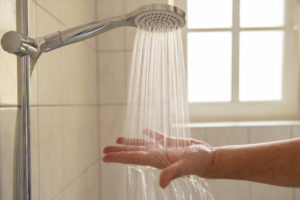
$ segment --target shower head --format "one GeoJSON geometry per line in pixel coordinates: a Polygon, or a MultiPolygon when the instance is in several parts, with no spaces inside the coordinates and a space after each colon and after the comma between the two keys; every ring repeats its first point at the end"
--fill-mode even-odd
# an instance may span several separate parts
{"type": "Polygon", "coordinates": [[[104,20],[93,22],[88,24],[62,31],[42,37],[41,39],[45,44],[43,49],[42,47],[42,51],[45,52],[70,44],[90,38],[115,28],[123,26],[131,26],[151,30],[159,30],[168,31],[180,28],[185,25],[185,12],[179,8],[175,6],[168,5],[162,4],[149,4],[141,7],[130,13],[123,15],[104,20]]]}
{"type": "Polygon", "coordinates": [[[130,13],[108,19],[98,21],[61,31],[60,31],[35,39],[30,38],[13,31],[7,32],[2,38],[2,45],[3,49],[9,52],[20,56],[27,55],[31,55],[35,63],[39,56],[43,53],[77,42],[90,38],[121,26],[130,26],[155,31],[169,31],[183,27],[185,24],[185,12],[179,8],[175,6],[163,4],[149,4],[141,7],[130,13]]]}
{"type": "Polygon", "coordinates": [[[185,12],[179,8],[175,6],[168,5],[162,4],[149,4],[151,5],[147,5],[143,6],[128,14],[128,22],[132,24],[133,26],[141,28],[148,28],[157,30],[162,29],[168,30],[173,29],[182,28],[185,24],[185,12]]]}

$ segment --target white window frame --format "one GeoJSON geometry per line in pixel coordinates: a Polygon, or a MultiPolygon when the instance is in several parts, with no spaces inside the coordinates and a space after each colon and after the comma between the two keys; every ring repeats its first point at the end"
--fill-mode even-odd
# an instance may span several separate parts
{"type": "MultiPolygon", "coordinates": [[[[285,23],[283,27],[273,27],[245,28],[239,27],[240,15],[240,0],[233,0],[233,24],[231,28],[188,29],[188,23],[183,30],[183,41],[185,49],[186,66],[188,67],[187,58],[187,36],[188,32],[221,31],[232,31],[232,101],[228,102],[204,103],[200,102],[194,103],[189,103],[191,122],[212,121],[227,121],[262,120],[292,120],[299,119],[299,81],[298,42],[298,30],[295,30],[297,18],[297,0],[285,0],[285,23]],[[282,100],[278,101],[270,101],[242,102],[238,101],[239,97],[239,33],[244,30],[249,31],[278,30],[284,30],[285,39],[284,40],[283,73],[282,82],[282,100]]],[[[174,3],[183,8],[187,14],[186,21],[188,22],[187,0],[179,0],[174,3]]]]}

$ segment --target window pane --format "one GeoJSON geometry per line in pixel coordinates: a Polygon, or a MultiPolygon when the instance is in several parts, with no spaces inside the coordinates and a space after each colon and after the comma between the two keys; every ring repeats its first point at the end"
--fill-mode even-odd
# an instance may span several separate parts
{"type": "Polygon", "coordinates": [[[232,25],[232,0],[188,0],[188,27],[191,28],[217,28],[219,27],[224,28],[231,27],[232,25]]]}
{"type": "Polygon", "coordinates": [[[279,26],[283,26],[284,22],[284,1],[286,0],[241,0],[240,6],[240,19],[241,27],[262,27],[279,26]]]}
{"type": "Polygon", "coordinates": [[[240,101],[252,101],[275,100],[281,100],[282,76],[283,54],[283,31],[256,31],[254,32],[241,32],[240,43],[240,101]]]}
{"type": "Polygon", "coordinates": [[[199,33],[188,33],[188,80],[189,102],[214,102],[231,101],[231,54],[232,50],[231,45],[231,32],[203,32],[199,33]]]}

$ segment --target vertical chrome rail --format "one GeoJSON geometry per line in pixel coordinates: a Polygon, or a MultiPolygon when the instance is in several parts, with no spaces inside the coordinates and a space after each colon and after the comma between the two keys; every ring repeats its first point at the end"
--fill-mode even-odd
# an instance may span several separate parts
{"type": "MultiPolygon", "coordinates": [[[[17,58],[18,82],[18,103],[22,110],[22,119],[19,119],[21,130],[19,133],[18,140],[16,143],[17,152],[16,161],[17,166],[16,177],[16,191],[15,197],[19,200],[31,200],[31,160],[30,137],[30,55],[26,55],[22,57],[18,56],[17,58]]],[[[16,0],[16,8],[17,14],[16,18],[17,22],[17,32],[25,36],[28,36],[28,0],[16,0]]]]}

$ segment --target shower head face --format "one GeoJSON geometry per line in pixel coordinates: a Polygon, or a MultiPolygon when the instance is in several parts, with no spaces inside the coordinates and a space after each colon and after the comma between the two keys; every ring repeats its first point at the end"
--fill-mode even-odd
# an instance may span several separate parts
{"type": "Polygon", "coordinates": [[[185,24],[185,12],[181,9],[175,6],[168,5],[162,4],[153,4],[149,5],[143,6],[134,11],[133,13],[133,17],[132,21],[133,25],[140,28],[160,30],[164,30],[177,29],[183,27],[185,24]]]}

